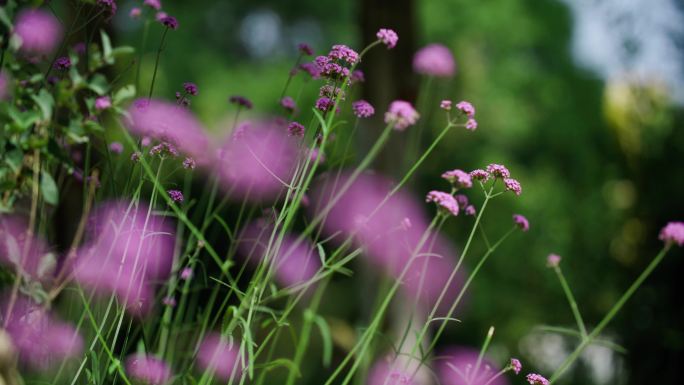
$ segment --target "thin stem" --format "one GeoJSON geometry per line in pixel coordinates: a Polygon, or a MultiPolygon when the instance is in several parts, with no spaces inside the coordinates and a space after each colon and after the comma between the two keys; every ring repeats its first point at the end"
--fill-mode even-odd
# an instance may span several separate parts
{"type": "Polygon", "coordinates": [[[471,381],[475,379],[476,374],[478,373],[485,353],[493,337],[494,331],[495,330],[493,326],[490,326],[487,335],[479,353],[477,361],[473,371],[471,381]]]}
{"type": "Polygon", "coordinates": [[[555,266],[554,269],[558,277],[564,292],[567,298],[571,308],[578,327],[580,333],[583,340],[587,338],[587,333],[584,321],[583,320],[579,311],[577,303],[565,278],[561,270],[560,266],[555,266]]]}
{"type": "Polygon", "coordinates": [[[163,50],[163,46],[164,44],[165,38],[169,29],[167,26],[164,30],[157,52],[153,74],[152,80],[150,86],[149,94],[148,96],[148,100],[152,98],[153,91],[159,64],[161,54],[163,50]]]}

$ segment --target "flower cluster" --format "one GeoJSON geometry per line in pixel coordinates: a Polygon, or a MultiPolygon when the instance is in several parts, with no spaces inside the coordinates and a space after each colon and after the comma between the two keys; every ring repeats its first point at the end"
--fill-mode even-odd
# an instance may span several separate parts
{"type": "Polygon", "coordinates": [[[183,202],[184,198],[183,193],[179,190],[168,190],[167,192],[172,201],[179,203],[183,202]]]}
{"type": "Polygon", "coordinates": [[[175,94],[177,104],[185,106],[190,106],[190,101],[187,96],[194,96],[198,95],[198,89],[197,85],[191,82],[184,82],[183,85],[183,93],[177,91],[175,94]]]}
{"type": "Polygon", "coordinates": [[[680,246],[684,246],[684,222],[669,222],[661,231],[659,235],[659,239],[667,243],[674,243],[680,246]]]}
{"type": "Polygon", "coordinates": [[[286,110],[290,112],[294,112],[296,109],[296,103],[295,101],[292,97],[288,96],[284,96],[280,101],[280,105],[286,110]]]}
{"type": "Polygon", "coordinates": [[[386,45],[389,50],[395,47],[398,41],[398,36],[394,30],[382,28],[376,33],[376,37],[385,45],[386,45]]]}
{"type": "Polygon", "coordinates": [[[555,254],[552,253],[547,256],[547,266],[552,268],[557,267],[559,266],[561,259],[561,258],[559,255],[555,254]]]}
{"type": "Polygon", "coordinates": [[[289,124],[287,128],[288,132],[288,135],[293,136],[300,137],[304,136],[305,131],[305,127],[301,124],[298,122],[294,121],[290,123],[289,124]]]}
{"type": "Polygon", "coordinates": [[[385,114],[385,123],[392,124],[395,129],[401,131],[405,130],[408,127],[416,123],[420,116],[419,114],[409,102],[400,100],[396,100],[391,103],[388,110],[385,114]]]}
{"type": "Polygon", "coordinates": [[[510,361],[509,367],[513,370],[516,375],[519,374],[522,369],[522,365],[520,361],[519,360],[515,358],[511,358],[510,361]]]}
{"type": "Polygon", "coordinates": [[[526,377],[527,382],[532,385],[549,385],[550,383],[547,379],[542,376],[538,374],[533,373],[529,373],[526,377]]]}
{"type": "Polygon", "coordinates": [[[459,213],[459,205],[453,195],[445,192],[433,190],[428,193],[426,197],[426,202],[434,202],[439,207],[452,215],[457,216],[459,213]]]}
{"type": "Polygon", "coordinates": [[[453,76],[456,69],[456,65],[453,56],[448,48],[440,44],[431,44],[416,52],[413,58],[413,68],[416,73],[430,76],[448,78],[453,76]]]}
{"type": "Polygon", "coordinates": [[[472,178],[470,174],[459,169],[447,171],[440,176],[448,181],[458,188],[468,188],[472,187],[472,178]]]}
{"type": "Polygon", "coordinates": [[[359,100],[352,103],[352,108],[355,116],[362,118],[366,118],[370,117],[374,115],[375,111],[374,107],[368,102],[364,100],[359,100]]]}
{"type": "Polygon", "coordinates": [[[529,222],[525,216],[519,214],[515,214],[514,216],[513,214],[513,220],[514,224],[524,232],[527,232],[529,229],[529,222]]]}
{"type": "Polygon", "coordinates": [[[251,101],[245,97],[237,95],[236,95],[229,97],[229,103],[237,105],[239,107],[243,107],[247,109],[252,109],[253,105],[251,101]]]}

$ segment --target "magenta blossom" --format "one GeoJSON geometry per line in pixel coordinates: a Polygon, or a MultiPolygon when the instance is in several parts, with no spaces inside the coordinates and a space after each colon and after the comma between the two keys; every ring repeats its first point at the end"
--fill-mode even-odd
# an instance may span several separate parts
{"type": "Polygon", "coordinates": [[[490,177],[490,173],[487,171],[481,169],[477,169],[470,172],[470,177],[471,175],[472,179],[479,180],[483,182],[486,182],[490,177]]]}
{"type": "Polygon", "coordinates": [[[434,202],[438,207],[455,216],[459,215],[459,206],[455,199],[453,195],[445,192],[432,190],[428,193],[426,197],[426,202],[434,202]]]}
{"type": "Polygon", "coordinates": [[[158,11],[162,8],[161,1],[159,0],[144,0],[143,3],[143,5],[147,6],[153,9],[158,11]]]}
{"type": "Polygon", "coordinates": [[[476,349],[457,347],[455,348],[450,348],[438,356],[443,358],[437,361],[436,368],[437,374],[443,385],[508,385],[506,378],[502,376],[496,377],[496,375],[500,370],[498,366],[485,357],[481,361],[477,367],[478,361],[479,353],[476,349]]]}
{"type": "Polygon", "coordinates": [[[69,69],[71,66],[71,62],[69,58],[67,57],[60,57],[58,58],[57,58],[54,64],[54,68],[61,71],[65,71],[69,69]]]}
{"type": "Polygon", "coordinates": [[[561,258],[559,255],[555,254],[552,253],[547,256],[547,266],[552,268],[557,267],[559,266],[561,259],[561,258]]]}
{"type": "Polygon", "coordinates": [[[413,370],[410,368],[406,370],[404,362],[397,362],[393,363],[386,359],[382,359],[375,363],[371,369],[366,383],[369,385],[420,385],[421,383],[414,376],[413,370]]]}
{"type": "Polygon", "coordinates": [[[180,278],[183,280],[189,280],[192,278],[193,272],[192,268],[190,267],[187,267],[183,268],[180,274],[180,278]]]}
{"type": "Polygon", "coordinates": [[[303,137],[305,132],[305,127],[301,124],[295,121],[292,121],[288,126],[288,134],[291,136],[303,137]]]}
{"type": "Polygon", "coordinates": [[[296,110],[296,103],[294,99],[290,96],[286,96],[281,99],[280,103],[282,107],[286,110],[291,112],[296,110]]]}
{"type": "Polygon", "coordinates": [[[391,103],[388,110],[385,114],[385,123],[392,124],[395,129],[401,131],[405,130],[408,127],[416,123],[420,116],[418,112],[413,107],[408,101],[396,100],[391,103]]]}
{"type": "Polygon", "coordinates": [[[497,178],[501,178],[503,179],[510,178],[510,172],[505,166],[498,164],[490,164],[486,167],[486,171],[491,175],[497,178]]]}
{"type": "Polygon", "coordinates": [[[440,108],[446,111],[450,111],[452,108],[452,101],[450,100],[442,100],[440,103],[440,108]]]}
{"type": "Polygon", "coordinates": [[[374,115],[375,111],[374,107],[368,102],[364,100],[359,100],[352,103],[352,108],[355,115],[360,118],[366,118],[370,117],[374,115]]]}
{"type": "Polygon", "coordinates": [[[398,41],[398,35],[392,29],[388,29],[382,28],[376,33],[376,37],[385,45],[386,45],[389,50],[395,47],[398,41]]]}
{"type": "Polygon", "coordinates": [[[514,214],[513,217],[514,224],[524,232],[527,232],[529,229],[529,222],[524,216],[519,214],[514,214]]]}
{"type": "Polygon", "coordinates": [[[168,190],[167,192],[172,201],[179,203],[183,202],[184,198],[183,193],[179,190],[168,190]]]}
{"type": "Polygon", "coordinates": [[[94,105],[96,110],[101,111],[112,107],[111,98],[108,96],[102,96],[95,99],[95,103],[94,105]]]}
{"type": "Polygon", "coordinates": [[[229,341],[218,333],[209,333],[201,343],[197,357],[198,366],[204,371],[211,371],[215,377],[223,381],[228,381],[242,370],[242,365],[240,359],[239,347],[229,341]]]}
{"type": "Polygon", "coordinates": [[[184,169],[191,169],[189,170],[195,169],[196,165],[196,164],[195,160],[191,157],[186,157],[183,162],[182,165],[184,169]]]}
{"type": "Polygon", "coordinates": [[[129,13],[129,17],[133,19],[136,19],[140,17],[142,13],[142,12],[141,8],[137,7],[133,7],[130,11],[129,13]]]}
{"type": "Polygon", "coordinates": [[[504,178],[504,183],[506,191],[511,191],[517,195],[521,195],[522,189],[521,185],[516,179],[510,178],[504,178]]]}
{"type": "Polygon", "coordinates": [[[314,54],[314,52],[311,46],[305,43],[299,43],[297,47],[299,52],[303,55],[310,56],[314,54]]]}
{"type": "Polygon", "coordinates": [[[130,377],[137,380],[146,385],[165,385],[170,381],[172,374],[171,369],[167,363],[162,360],[150,355],[138,354],[127,357],[125,368],[130,377]]]}
{"type": "Polygon", "coordinates": [[[468,188],[472,187],[472,178],[470,174],[463,171],[459,169],[454,169],[456,170],[446,171],[440,176],[445,179],[451,183],[456,187],[461,188],[468,188]]]}
{"type": "Polygon", "coordinates": [[[465,128],[471,131],[473,131],[477,129],[478,125],[477,121],[474,119],[471,118],[466,121],[465,128]]]}
{"type": "Polygon", "coordinates": [[[363,71],[357,69],[352,72],[350,79],[352,83],[365,82],[365,75],[363,71]]]}
{"type": "Polygon", "coordinates": [[[514,358],[511,358],[510,361],[509,367],[513,370],[516,375],[519,374],[522,368],[522,364],[521,363],[518,359],[514,358]]]}
{"type": "Polygon", "coordinates": [[[416,52],[413,58],[413,68],[416,73],[431,76],[448,78],[453,76],[455,72],[456,66],[453,56],[448,48],[440,44],[431,44],[416,52]]]}
{"type": "Polygon", "coordinates": [[[465,101],[462,101],[456,104],[456,108],[468,117],[472,119],[475,115],[475,109],[473,105],[469,102],[465,101]]]}
{"type": "Polygon", "coordinates": [[[123,152],[124,148],[123,144],[119,142],[113,142],[109,145],[109,149],[111,153],[116,154],[120,154],[123,152]]]}
{"type": "Polygon", "coordinates": [[[659,239],[667,243],[675,243],[679,246],[684,246],[684,222],[669,222],[661,231],[659,235],[659,239]]]}
{"type": "Polygon", "coordinates": [[[550,383],[547,379],[542,376],[538,374],[533,373],[529,373],[526,377],[527,382],[532,385],[549,385],[550,383]]]}
{"type": "Polygon", "coordinates": [[[160,22],[169,29],[175,30],[178,29],[179,24],[176,18],[172,16],[167,16],[160,19],[160,22]]]}
{"type": "Polygon", "coordinates": [[[62,39],[62,28],[57,18],[50,13],[39,9],[24,9],[17,15],[14,28],[14,34],[21,39],[21,52],[30,55],[46,55],[52,53],[62,39]]]}
{"type": "Polygon", "coordinates": [[[52,277],[55,264],[46,262],[54,261],[54,255],[51,254],[47,244],[42,238],[33,235],[29,232],[28,223],[25,219],[17,216],[3,214],[0,218],[0,263],[12,267],[13,270],[18,270],[34,279],[42,281],[48,280],[52,277]]]}

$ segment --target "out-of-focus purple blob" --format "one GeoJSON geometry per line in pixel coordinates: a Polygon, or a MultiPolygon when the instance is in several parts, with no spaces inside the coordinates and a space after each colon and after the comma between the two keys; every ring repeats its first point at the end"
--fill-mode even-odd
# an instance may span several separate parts
{"type": "Polygon", "coordinates": [[[54,268],[55,259],[49,253],[48,245],[40,238],[30,235],[28,231],[28,224],[23,218],[16,216],[5,216],[0,219],[0,263],[12,266],[15,270],[18,266],[23,273],[29,275],[31,278],[43,281],[48,280],[52,275],[54,268]]]}
{"type": "Polygon", "coordinates": [[[170,274],[175,236],[172,224],[152,214],[147,218],[148,208],[144,203],[130,209],[128,204],[123,202],[109,202],[96,209],[89,219],[88,242],[78,250],[73,269],[75,279],[82,285],[102,294],[115,294],[133,315],[143,315],[149,311],[154,301],[154,284],[165,280],[170,274]]]}
{"type": "Polygon", "coordinates": [[[285,187],[283,183],[290,183],[298,153],[297,138],[289,137],[283,128],[275,121],[239,125],[240,131],[228,139],[218,153],[218,159],[215,165],[217,173],[223,185],[237,198],[246,198],[252,200],[269,199],[273,198],[285,187]]]}
{"type": "Polygon", "coordinates": [[[158,100],[137,99],[128,109],[129,118],[126,122],[128,129],[135,134],[144,137],[152,137],[161,141],[166,141],[170,142],[183,152],[194,157],[198,162],[207,160],[209,141],[201,124],[189,110],[174,103],[158,100]]]}
{"type": "Polygon", "coordinates": [[[24,9],[17,14],[14,30],[14,34],[21,39],[21,44],[20,51],[25,54],[30,55],[46,55],[51,53],[58,45],[62,37],[62,28],[58,20],[50,13],[46,11],[38,9],[24,9]]]}
{"type": "MultiPolygon", "coordinates": [[[[314,246],[307,240],[297,241],[297,237],[291,234],[285,234],[276,254],[271,256],[276,280],[283,286],[288,287],[304,283],[313,278],[321,266],[319,258],[314,246]]],[[[246,226],[240,235],[239,251],[251,264],[258,264],[267,252],[269,240],[274,227],[262,219],[246,226]]]]}
{"type": "Polygon", "coordinates": [[[5,326],[19,355],[20,362],[30,368],[37,370],[47,370],[56,366],[64,360],[79,356],[83,349],[83,339],[72,326],[61,321],[46,311],[43,306],[31,302],[27,299],[19,297],[12,303],[7,294],[0,305],[0,320],[5,326]]]}
{"type": "Polygon", "coordinates": [[[430,44],[417,51],[413,58],[413,67],[415,72],[420,74],[438,77],[448,78],[453,76],[456,70],[456,66],[455,61],[451,52],[446,46],[439,44],[430,44]]]}
{"type": "Polygon", "coordinates": [[[393,364],[387,360],[383,359],[375,363],[371,370],[370,370],[367,382],[368,385],[423,385],[413,374],[413,367],[406,370],[403,363],[397,363],[393,364]]]}
{"type": "Polygon", "coordinates": [[[219,333],[210,333],[205,337],[200,346],[197,358],[197,363],[200,369],[204,371],[212,371],[215,377],[224,381],[229,381],[231,377],[236,377],[242,369],[239,354],[239,347],[235,344],[222,337],[219,333]]]}
{"type": "Polygon", "coordinates": [[[148,385],[163,385],[168,383],[172,374],[171,369],[166,362],[153,356],[141,354],[135,354],[127,358],[125,366],[127,374],[132,378],[139,381],[143,384],[148,385]]]}
{"type": "Polygon", "coordinates": [[[436,372],[443,385],[508,385],[509,383],[505,377],[501,376],[489,382],[500,369],[484,356],[477,370],[476,369],[479,351],[465,347],[450,347],[437,356],[441,358],[436,361],[436,372]]]}
{"type": "MultiPolygon", "coordinates": [[[[434,306],[454,267],[455,250],[439,234],[430,234],[419,251],[411,258],[417,248],[424,233],[428,227],[428,221],[423,211],[422,202],[403,192],[398,192],[376,211],[376,209],[393,187],[391,182],[383,177],[375,175],[360,175],[345,192],[341,192],[349,179],[350,174],[342,174],[338,179],[336,174],[328,174],[321,177],[312,188],[310,213],[315,216],[329,210],[323,225],[326,233],[332,235],[338,233],[334,239],[340,242],[352,234],[356,245],[362,247],[366,256],[372,264],[381,268],[397,279],[406,268],[402,287],[409,294],[419,298],[428,311],[434,306]]],[[[443,313],[448,308],[462,287],[463,275],[459,272],[450,284],[438,310],[443,313]]]]}

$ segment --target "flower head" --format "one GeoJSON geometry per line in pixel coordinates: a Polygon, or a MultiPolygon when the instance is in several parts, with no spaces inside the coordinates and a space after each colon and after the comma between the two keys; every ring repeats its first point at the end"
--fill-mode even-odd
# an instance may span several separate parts
{"type": "Polygon", "coordinates": [[[209,333],[204,339],[199,347],[199,351],[197,355],[197,362],[200,368],[203,370],[212,372],[215,377],[227,382],[235,372],[242,369],[240,362],[239,346],[236,346],[218,333],[209,333]]]}
{"type": "Polygon", "coordinates": [[[134,162],[138,162],[140,159],[142,155],[139,151],[136,151],[131,154],[130,160],[134,162]]]}
{"type": "Polygon", "coordinates": [[[252,109],[253,105],[251,101],[245,97],[237,95],[236,95],[229,97],[229,103],[234,104],[240,107],[243,107],[247,109],[252,109]]]}
{"type": "Polygon", "coordinates": [[[301,124],[295,121],[292,121],[288,126],[288,134],[291,136],[303,137],[305,132],[305,127],[301,124]]]}
{"type": "Polygon", "coordinates": [[[684,222],[669,222],[661,231],[659,235],[659,239],[667,243],[675,243],[679,246],[684,246],[684,222]]]}
{"type": "Polygon", "coordinates": [[[547,379],[542,376],[538,374],[532,373],[528,374],[527,373],[526,379],[529,384],[534,385],[549,385],[550,383],[547,379]]]}
{"type": "Polygon", "coordinates": [[[345,45],[333,45],[331,50],[328,55],[328,58],[332,60],[337,60],[346,62],[348,64],[352,65],[357,63],[359,58],[358,53],[349,47],[345,45]]]}
{"type": "Polygon", "coordinates": [[[375,112],[374,107],[370,103],[365,100],[359,100],[352,103],[352,108],[355,116],[362,118],[367,118],[372,116],[375,112]]]}
{"type": "Polygon", "coordinates": [[[529,221],[524,216],[519,214],[514,214],[513,217],[514,224],[518,227],[524,232],[527,232],[529,229],[529,221]]]}
{"type": "Polygon", "coordinates": [[[363,71],[356,69],[358,70],[354,70],[351,74],[350,79],[352,83],[363,82],[365,81],[365,75],[363,71]]]}
{"type": "Polygon", "coordinates": [[[280,103],[283,108],[291,112],[295,110],[296,108],[296,103],[293,98],[289,96],[286,96],[281,99],[280,103]]]}
{"type": "Polygon", "coordinates": [[[320,110],[320,111],[324,112],[328,111],[332,109],[334,105],[334,101],[333,100],[329,98],[324,96],[325,97],[321,97],[317,100],[315,105],[316,109],[320,110]]]}
{"type": "Polygon", "coordinates": [[[310,45],[309,45],[305,43],[299,43],[297,47],[299,52],[303,55],[310,56],[314,54],[314,52],[310,45]]]}
{"type": "Polygon", "coordinates": [[[445,179],[459,188],[468,188],[472,187],[472,178],[470,174],[463,171],[459,169],[454,169],[456,170],[446,171],[440,176],[445,179]]]}
{"type": "Polygon", "coordinates": [[[196,84],[191,82],[187,82],[183,83],[183,88],[186,93],[190,95],[195,96],[198,94],[198,88],[196,84]]]}
{"type": "Polygon", "coordinates": [[[389,50],[395,47],[398,41],[398,35],[392,29],[388,29],[382,28],[376,33],[376,37],[386,45],[389,50]]]}
{"type": "Polygon", "coordinates": [[[462,101],[458,103],[457,102],[456,107],[457,109],[470,118],[473,118],[475,114],[475,109],[473,105],[469,102],[465,101],[462,101]]]}
{"type": "Polygon", "coordinates": [[[177,29],[179,25],[177,20],[175,17],[171,16],[167,16],[162,18],[161,18],[160,22],[165,26],[170,29],[175,30],[177,29]]]}
{"type": "Polygon", "coordinates": [[[442,100],[440,103],[440,108],[446,111],[450,111],[452,108],[452,101],[450,100],[442,100]]]}
{"type": "Polygon", "coordinates": [[[139,18],[141,16],[142,12],[141,8],[137,7],[133,7],[130,11],[129,13],[129,17],[135,19],[139,18]]]}
{"type": "Polygon", "coordinates": [[[22,53],[33,55],[45,55],[51,53],[57,46],[61,40],[62,36],[62,28],[60,23],[55,16],[48,12],[40,9],[21,10],[16,17],[14,28],[14,34],[21,39],[20,49],[22,53]]]}
{"type": "Polygon", "coordinates": [[[170,198],[175,202],[183,202],[184,198],[184,197],[181,191],[179,190],[168,190],[167,192],[170,198]]]}
{"type": "Polygon", "coordinates": [[[111,99],[109,96],[103,96],[96,98],[94,106],[95,106],[95,109],[101,111],[109,108],[112,106],[111,99]]]}
{"type": "Polygon", "coordinates": [[[506,191],[510,191],[514,192],[517,196],[521,195],[522,190],[521,185],[516,179],[510,178],[504,178],[504,183],[506,191]]]}
{"type": "Polygon", "coordinates": [[[519,374],[522,368],[521,362],[517,359],[516,358],[512,358],[510,359],[510,363],[509,365],[516,375],[519,374]]]}
{"type": "Polygon", "coordinates": [[[510,178],[510,173],[508,169],[504,166],[499,164],[490,164],[486,167],[486,171],[491,175],[492,175],[497,178],[510,178]]]}
{"type": "Polygon", "coordinates": [[[416,52],[413,58],[413,68],[415,72],[420,74],[438,77],[451,77],[454,75],[456,65],[453,56],[448,48],[440,44],[431,44],[416,52]]]}
{"type": "Polygon", "coordinates": [[[561,262],[561,258],[559,255],[555,254],[552,253],[547,256],[547,266],[550,267],[555,267],[559,266],[560,260],[561,262]]]}
{"type": "Polygon", "coordinates": [[[443,209],[455,216],[457,216],[459,212],[459,206],[453,195],[445,192],[433,190],[428,193],[426,197],[426,202],[433,202],[443,209]]]}
{"type": "Polygon", "coordinates": [[[317,63],[313,62],[308,62],[310,63],[306,63],[300,64],[299,69],[303,70],[303,71],[308,73],[313,79],[319,79],[321,75],[322,70],[321,68],[317,63]]]}
{"type": "Polygon", "coordinates": [[[472,205],[467,205],[464,210],[466,216],[475,216],[476,214],[476,210],[474,206],[472,205]]]}
{"type": "Polygon", "coordinates": [[[109,149],[112,153],[116,154],[120,154],[123,152],[124,148],[123,144],[119,142],[113,142],[109,145],[109,149]]]}
{"type": "Polygon", "coordinates": [[[186,157],[183,162],[182,164],[183,168],[188,169],[195,169],[196,165],[196,164],[195,160],[191,157],[186,157]]]}
{"type": "Polygon", "coordinates": [[[470,172],[470,176],[474,179],[479,180],[483,182],[486,182],[490,177],[490,173],[487,171],[481,169],[477,169],[470,172]]]}
{"type": "Polygon", "coordinates": [[[55,61],[54,66],[54,68],[63,71],[68,70],[71,66],[71,62],[69,58],[67,57],[60,57],[55,61]]]}
{"type": "Polygon", "coordinates": [[[418,112],[413,107],[408,101],[396,100],[391,103],[388,110],[385,114],[385,123],[393,124],[394,128],[401,131],[416,123],[420,116],[418,112]]]}
{"type": "Polygon", "coordinates": [[[179,155],[178,151],[175,146],[168,142],[162,142],[152,147],[149,152],[150,155],[169,156],[174,157],[179,155]]]}
{"type": "Polygon", "coordinates": [[[160,10],[162,6],[160,0],[144,0],[143,3],[143,5],[147,6],[154,9],[158,11],[160,10]]]}
{"type": "Polygon", "coordinates": [[[111,19],[116,13],[117,9],[117,5],[115,1],[113,0],[97,0],[97,4],[101,7],[102,7],[107,16],[108,19],[111,19]]]}
{"type": "Polygon", "coordinates": [[[133,378],[139,381],[143,384],[150,385],[164,385],[171,379],[171,370],[167,363],[159,359],[152,356],[141,354],[136,354],[128,358],[125,365],[127,373],[133,378]]]}
{"type": "Polygon", "coordinates": [[[478,125],[477,121],[475,119],[471,118],[469,119],[468,119],[465,125],[465,128],[471,131],[473,131],[477,129],[478,125]]]}

